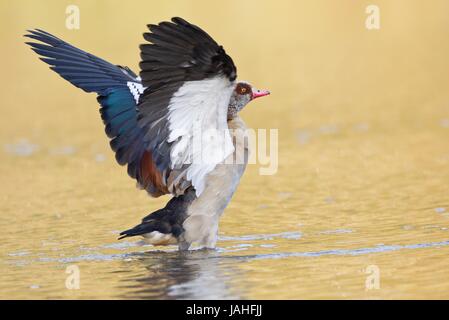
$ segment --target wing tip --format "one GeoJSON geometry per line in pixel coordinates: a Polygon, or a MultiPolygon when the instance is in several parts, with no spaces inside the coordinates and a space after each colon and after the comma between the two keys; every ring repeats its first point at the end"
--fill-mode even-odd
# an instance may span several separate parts
{"type": "Polygon", "coordinates": [[[26,32],[28,33],[23,34],[23,37],[39,41],[41,43],[31,42],[24,42],[28,45],[35,47],[39,45],[44,45],[55,47],[63,43],[65,43],[64,41],[49,33],[41,29],[37,28],[35,29],[27,29],[26,32]]]}
{"type": "Polygon", "coordinates": [[[182,18],[178,16],[174,17],[172,17],[171,20],[173,23],[186,26],[192,25],[189,22],[182,18]]]}

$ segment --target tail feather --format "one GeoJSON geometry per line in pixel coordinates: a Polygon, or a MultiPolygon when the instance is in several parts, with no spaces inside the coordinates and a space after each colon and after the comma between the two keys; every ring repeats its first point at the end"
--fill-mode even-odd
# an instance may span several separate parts
{"type": "Polygon", "coordinates": [[[118,240],[128,237],[150,234],[152,232],[157,232],[164,235],[171,235],[178,239],[184,231],[182,225],[187,216],[187,209],[189,205],[196,197],[195,191],[192,187],[187,190],[185,194],[180,196],[171,198],[165,207],[154,212],[143,218],[141,223],[130,229],[121,232],[118,240]]]}
{"type": "Polygon", "coordinates": [[[123,238],[135,236],[148,234],[152,232],[156,231],[162,234],[171,234],[176,237],[179,236],[180,231],[175,224],[173,226],[166,222],[158,220],[152,220],[148,222],[144,222],[132,228],[127,230],[120,233],[120,238],[119,236],[118,240],[124,239],[123,238]]]}

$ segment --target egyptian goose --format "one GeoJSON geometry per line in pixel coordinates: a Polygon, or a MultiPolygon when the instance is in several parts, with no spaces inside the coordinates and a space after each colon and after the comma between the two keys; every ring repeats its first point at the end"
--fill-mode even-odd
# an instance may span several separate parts
{"type": "Polygon", "coordinates": [[[176,16],[169,22],[162,22],[157,25],[148,25],[149,31],[142,36],[149,42],[140,46],[140,77],[126,67],[115,65],[79,49],[40,29],[30,31],[26,36],[41,42],[26,42],[51,69],[77,87],[87,92],[97,92],[101,116],[117,161],[121,165],[127,165],[128,174],[137,181],[138,186],[147,191],[150,196],[157,197],[167,194],[173,195],[165,207],[148,215],[135,227],[120,233],[120,239],[140,235],[149,243],[156,245],[178,244],[180,250],[188,250],[194,242],[202,247],[216,248],[219,219],[235,191],[246,166],[248,147],[245,143],[244,135],[245,125],[238,115],[239,111],[253,99],[268,95],[268,91],[255,90],[248,82],[236,82],[236,68],[230,56],[202,29],[176,16]],[[235,161],[236,157],[243,157],[244,161],[235,161]],[[243,155],[236,154],[243,149],[243,155]]]}

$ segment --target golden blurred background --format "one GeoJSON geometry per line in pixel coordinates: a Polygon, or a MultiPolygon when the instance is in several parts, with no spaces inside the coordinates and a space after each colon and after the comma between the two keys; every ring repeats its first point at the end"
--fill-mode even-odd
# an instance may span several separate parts
{"type": "Polygon", "coordinates": [[[2,298],[181,298],[173,288],[201,277],[208,269],[216,280],[208,290],[191,284],[191,297],[240,298],[449,298],[449,280],[445,271],[449,266],[449,97],[449,1],[394,0],[358,1],[354,0],[262,1],[119,1],[1,0],[0,5],[0,31],[2,66],[0,116],[0,187],[2,239],[0,285],[2,298]],[[139,50],[147,24],[167,20],[178,15],[204,29],[223,45],[236,64],[239,78],[272,92],[270,97],[251,103],[241,114],[250,128],[279,128],[279,170],[275,176],[259,176],[257,165],[250,166],[220,225],[222,256],[246,255],[244,259],[194,262],[170,256],[137,258],[127,256],[140,248],[114,246],[117,232],[133,225],[144,215],[163,206],[168,198],[151,199],[134,188],[134,183],[116,163],[103,130],[94,95],[84,93],[50,71],[24,43],[26,29],[40,28],[108,61],[138,70],[139,50]],[[75,262],[80,268],[82,277],[81,290],[66,290],[64,267],[75,262]],[[365,25],[367,5],[376,4],[380,10],[380,30],[368,30],[365,25]],[[379,266],[381,277],[379,289],[367,290],[364,270],[370,265],[379,266]],[[80,7],[80,30],[66,29],[66,8],[69,4],[80,7]],[[186,281],[167,273],[158,274],[157,264],[167,269],[181,265],[191,277],[186,281]]]}

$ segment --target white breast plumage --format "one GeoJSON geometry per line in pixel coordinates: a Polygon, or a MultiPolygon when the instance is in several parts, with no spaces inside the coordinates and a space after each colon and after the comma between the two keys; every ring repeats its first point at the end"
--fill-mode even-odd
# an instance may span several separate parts
{"type": "Polygon", "coordinates": [[[234,86],[226,78],[219,76],[211,79],[187,82],[174,94],[170,101],[168,118],[170,131],[168,142],[173,143],[170,153],[171,163],[171,169],[180,168],[187,165],[184,175],[187,180],[191,181],[199,197],[205,188],[205,176],[214,169],[216,165],[228,157],[234,150],[231,138],[228,129],[226,118],[230,97],[234,86]]]}

